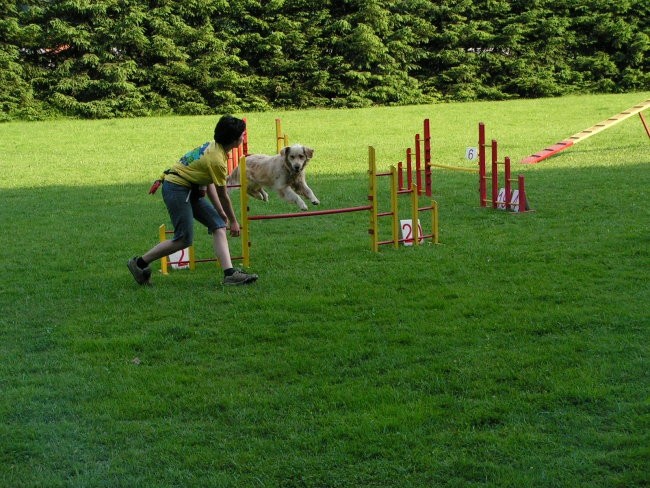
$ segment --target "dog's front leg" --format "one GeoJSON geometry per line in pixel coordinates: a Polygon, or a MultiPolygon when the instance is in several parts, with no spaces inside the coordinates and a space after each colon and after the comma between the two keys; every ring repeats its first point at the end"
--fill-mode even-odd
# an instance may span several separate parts
{"type": "Polygon", "coordinates": [[[301,194],[307,198],[314,205],[318,205],[320,202],[311,189],[307,184],[304,178],[304,173],[295,183],[294,189],[295,189],[297,193],[301,194]]]}
{"type": "Polygon", "coordinates": [[[313,192],[310,187],[308,187],[306,183],[304,184],[303,193],[307,199],[308,198],[313,205],[319,205],[320,202],[313,192]]]}
{"type": "Polygon", "coordinates": [[[277,190],[280,196],[287,201],[295,203],[302,211],[306,211],[308,208],[304,202],[296,192],[289,187],[277,190]]]}

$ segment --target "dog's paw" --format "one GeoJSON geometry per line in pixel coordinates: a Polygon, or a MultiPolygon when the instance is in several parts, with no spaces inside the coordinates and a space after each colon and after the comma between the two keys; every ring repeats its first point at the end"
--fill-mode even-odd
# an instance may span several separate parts
{"type": "Polygon", "coordinates": [[[301,211],[307,211],[308,209],[308,207],[303,203],[305,202],[300,202],[302,203],[298,205],[301,211]]]}
{"type": "Polygon", "coordinates": [[[320,203],[321,202],[317,199],[315,199],[310,202],[314,205],[319,205],[320,203]]]}

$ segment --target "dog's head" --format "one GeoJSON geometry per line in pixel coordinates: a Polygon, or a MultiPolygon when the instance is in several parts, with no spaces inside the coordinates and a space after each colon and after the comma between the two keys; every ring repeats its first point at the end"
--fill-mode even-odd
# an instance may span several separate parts
{"type": "Polygon", "coordinates": [[[279,154],[283,157],[285,164],[290,171],[294,173],[299,173],[304,170],[309,161],[313,156],[314,150],[308,147],[296,144],[288,147],[284,147],[279,154]]]}

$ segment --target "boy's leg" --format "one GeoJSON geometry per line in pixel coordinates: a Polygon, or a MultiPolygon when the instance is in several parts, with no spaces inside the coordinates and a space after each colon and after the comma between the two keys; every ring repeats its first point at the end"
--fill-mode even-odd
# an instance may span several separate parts
{"type": "Polygon", "coordinates": [[[212,234],[213,244],[213,249],[216,259],[217,257],[224,272],[224,284],[229,285],[236,285],[252,283],[259,277],[255,274],[249,274],[233,268],[232,261],[230,254],[226,228],[226,224],[215,209],[213,205],[204,198],[201,198],[193,204],[195,218],[209,229],[207,230],[212,234]]]}
{"type": "Polygon", "coordinates": [[[182,240],[167,240],[161,242],[148,251],[144,255],[143,253],[142,259],[148,263],[155,261],[165,256],[169,256],[175,252],[187,247],[182,240]]]}
{"type": "Polygon", "coordinates": [[[220,227],[212,232],[214,255],[218,258],[223,271],[232,268],[232,262],[230,254],[226,231],[226,227],[220,227]]]}
{"type": "Polygon", "coordinates": [[[148,284],[151,274],[150,263],[191,245],[193,238],[193,211],[187,197],[189,189],[164,181],[163,186],[163,197],[174,228],[174,238],[157,244],[139,258],[135,257],[128,261],[127,266],[139,284],[148,284]]]}

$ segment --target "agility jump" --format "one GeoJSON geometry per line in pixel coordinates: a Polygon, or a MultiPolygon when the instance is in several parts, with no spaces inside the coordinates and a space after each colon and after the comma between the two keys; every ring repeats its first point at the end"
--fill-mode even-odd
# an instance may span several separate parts
{"type": "Polygon", "coordinates": [[[423,124],[423,131],[422,135],[418,134],[414,135],[414,148],[406,148],[405,160],[398,163],[398,190],[401,194],[410,192],[411,188],[412,175],[415,174],[415,180],[420,194],[424,193],[427,197],[432,197],[432,187],[433,173],[432,168],[439,168],[445,170],[478,173],[478,169],[460,167],[432,162],[432,157],[430,127],[430,119],[424,119],[423,124]]]}
{"type": "Polygon", "coordinates": [[[403,239],[399,238],[398,194],[397,173],[395,166],[391,166],[389,173],[377,173],[375,150],[371,145],[368,149],[368,159],[369,191],[368,198],[369,204],[352,207],[303,212],[262,215],[250,215],[249,198],[247,191],[246,164],[245,158],[241,158],[239,163],[240,179],[240,189],[242,256],[243,265],[248,267],[250,263],[251,236],[250,225],[251,221],[293,218],[300,218],[356,212],[369,212],[369,223],[370,247],[373,252],[378,252],[381,245],[391,244],[396,249],[400,243],[409,243],[417,246],[425,239],[431,239],[432,243],[438,244],[438,213],[437,204],[433,199],[430,206],[420,207],[417,186],[413,184],[411,193],[412,197],[412,222],[414,223],[412,237],[403,239]],[[387,212],[379,212],[378,189],[377,179],[383,176],[390,176],[390,204],[391,210],[387,212]],[[431,233],[426,235],[419,235],[419,230],[417,224],[420,211],[431,211],[431,233]],[[391,239],[382,241],[379,235],[379,217],[391,216],[391,239]]]}
{"type": "Polygon", "coordinates": [[[589,128],[575,134],[542,150],[523,159],[520,163],[527,164],[535,164],[568,148],[579,142],[580,142],[591,136],[603,131],[624,120],[638,113],[647,134],[650,138],[650,129],[643,116],[642,112],[650,107],[650,99],[640,103],[589,128]]]}
{"type": "Polygon", "coordinates": [[[497,141],[493,139],[490,144],[486,144],[485,125],[482,121],[479,125],[479,139],[478,143],[479,157],[479,183],[480,207],[487,207],[489,202],[494,209],[512,210],[519,213],[527,212],[529,210],[526,194],[524,176],[519,174],[516,180],[511,177],[511,161],[509,157],[505,157],[503,164],[498,161],[498,145],[497,141]],[[504,188],[500,190],[498,173],[499,165],[504,165],[504,188]],[[491,152],[491,173],[489,177],[487,174],[487,167],[486,154],[488,147],[491,152]],[[487,198],[487,184],[489,180],[491,183],[491,199],[487,198]],[[517,182],[517,189],[512,188],[513,182],[517,182]]]}

